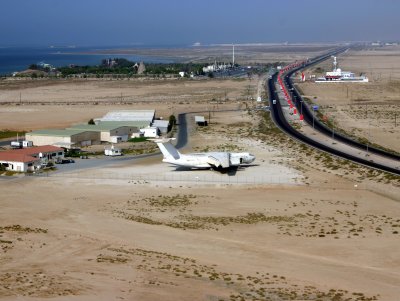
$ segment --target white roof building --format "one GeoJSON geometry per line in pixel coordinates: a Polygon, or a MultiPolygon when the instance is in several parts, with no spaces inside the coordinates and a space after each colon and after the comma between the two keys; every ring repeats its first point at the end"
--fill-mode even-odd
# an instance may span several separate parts
{"type": "Polygon", "coordinates": [[[104,121],[145,121],[149,123],[149,125],[152,123],[155,117],[155,110],[123,110],[119,111],[112,111],[108,113],[104,116],[97,120],[104,121]]]}
{"type": "Polygon", "coordinates": [[[152,122],[152,127],[157,127],[159,129],[160,133],[164,134],[168,132],[169,121],[167,120],[154,120],[153,124],[152,122]]]}

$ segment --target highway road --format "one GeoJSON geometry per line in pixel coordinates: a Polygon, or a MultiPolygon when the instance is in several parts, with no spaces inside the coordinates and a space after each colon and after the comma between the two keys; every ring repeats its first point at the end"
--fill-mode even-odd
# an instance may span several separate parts
{"type": "MultiPolygon", "coordinates": [[[[304,117],[304,121],[313,126],[313,114],[309,108],[304,102],[299,92],[295,88],[292,81],[291,76],[296,72],[298,72],[305,68],[318,63],[342,52],[343,52],[348,48],[342,48],[332,53],[327,54],[302,66],[293,69],[288,72],[284,77],[284,82],[288,90],[292,92],[292,96],[296,100],[295,104],[299,112],[302,111],[304,117]]],[[[365,144],[360,143],[342,134],[336,132],[332,133],[332,129],[329,128],[322,123],[318,119],[314,119],[314,128],[318,131],[330,137],[334,136],[336,140],[344,143],[351,146],[359,149],[365,151],[396,160],[400,162],[400,156],[365,144]]]]}
{"type": "MultiPolygon", "coordinates": [[[[332,154],[352,161],[363,165],[382,170],[398,175],[400,175],[400,170],[395,168],[386,166],[349,154],[346,153],[318,142],[303,134],[294,129],[287,121],[285,117],[280,103],[278,94],[275,87],[275,83],[277,80],[278,73],[276,73],[267,81],[267,87],[269,99],[275,99],[277,100],[275,105],[271,104],[271,115],[273,120],[278,127],[284,132],[294,138],[311,146],[332,154]]],[[[326,54],[326,58],[330,57],[332,53],[326,54]]],[[[323,57],[319,59],[323,60],[323,57]]],[[[286,77],[286,81],[288,80],[286,77]]]]}

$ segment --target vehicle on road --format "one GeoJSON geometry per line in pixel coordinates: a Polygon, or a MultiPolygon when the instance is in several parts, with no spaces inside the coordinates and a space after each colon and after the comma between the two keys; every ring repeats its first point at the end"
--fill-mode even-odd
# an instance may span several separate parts
{"type": "Polygon", "coordinates": [[[65,164],[74,163],[76,162],[72,159],[62,159],[58,161],[55,162],[58,164],[65,164]]]}

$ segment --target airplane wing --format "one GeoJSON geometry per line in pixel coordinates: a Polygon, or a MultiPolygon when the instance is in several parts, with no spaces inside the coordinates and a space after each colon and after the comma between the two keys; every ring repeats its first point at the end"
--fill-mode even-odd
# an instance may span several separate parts
{"type": "Polygon", "coordinates": [[[218,168],[218,167],[225,168],[226,168],[230,167],[230,154],[226,152],[221,152],[219,153],[210,153],[208,156],[207,163],[218,168]]]}

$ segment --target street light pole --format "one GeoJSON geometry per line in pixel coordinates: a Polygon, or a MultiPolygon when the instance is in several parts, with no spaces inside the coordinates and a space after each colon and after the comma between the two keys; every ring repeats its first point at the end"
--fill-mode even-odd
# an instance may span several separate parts
{"type": "Polygon", "coordinates": [[[367,156],[369,156],[369,147],[370,133],[370,122],[368,119],[368,132],[367,147],[367,156]]]}
{"type": "Polygon", "coordinates": [[[301,113],[299,114],[303,115],[302,110],[303,105],[303,101],[302,100],[300,101],[301,107],[301,113]]]}
{"type": "Polygon", "coordinates": [[[315,115],[315,111],[313,108],[313,115],[312,113],[313,117],[313,130],[314,128],[314,123],[315,115]]]}

